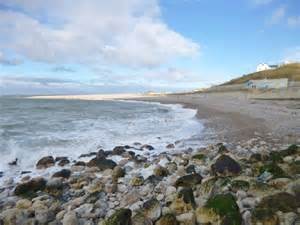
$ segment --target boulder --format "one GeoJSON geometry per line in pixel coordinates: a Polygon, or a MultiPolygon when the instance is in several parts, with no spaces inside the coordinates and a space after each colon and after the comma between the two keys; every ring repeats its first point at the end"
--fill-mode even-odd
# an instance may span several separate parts
{"type": "Polygon", "coordinates": [[[104,221],[103,225],[132,225],[131,217],[132,213],[130,209],[123,208],[116,210],[111,216],[104,221]]]}
{"type": "Polygon", "coordinates": [[[167,169],[166,168],[159,165],[155,168],[154,167],[154,171],[153,172],[155,176],[161,177],[165,177],[169,175],[169,173],[167,169]]]}
{"type": "Polygon", "coordinates": [[[116,180],[117,182],[118,178],[126,176],[125,175],[125,170],[119,166],[115,166],[117,167],[114,167],[112,174],[112,177],[115,182],[116,180]]]}
{"type": "Polygon", "coordinates": [[[154,150],[154,147],[150,145],[146,144],[144,145],[142,145],[141,148],[143,151],[145,149],[150,151],[154,150]]]}
{"type": "Polygon", "coordinates": [[[175,148],[175,145],[171,143],[171,144],[166,145],[167,150],[168,149],[172,149],[175,148]]]}
{"type": "Polygon", "coordinates": [[[70,177],[71,173],[72,172],[68,169],[63,169],[59,171],[54,173],[52,176],[53,177],[61,177],[67,179],[70,177]]]}
{"type": "Polygon", "coordinates": [[[237,192],[239,190],[248,191],[250,187],[250,183],[248,181],[242,180],[233,180],[230,184],[230,188],[233,192],[237,192]]]}
{"type": "Polygon", "coordinates": [[[207,223],[216,224],[237,225],[241,225],[242,223],[242,217],[239,211],[239,208],[236,202],[234,197],[230,194],[229,193],[227,194],[219,194],[212,197],[208,199],[208,200],[203,208],[199,208],[196,212],[197,220],[198,223],[204,223],[205,219],[209,221],[205,221],[207,223]]]}
{"type": "Polygon", "coordinates": [[[143,213],[139,212],[134,216],[132,218],[132,225],[153,225],[152,220],[146,217],[143,213]]]}
{"type": "MultiPolygon", "coordinates": [[[[70,160],[66,157],[59,157],[62,159],[58,160],[58,165],[62,167],[70,163],[70,160]]],[[[57,161],[58,156],[56,159],[57,161]]]]}
{"type": "Polygon", "coordinates": [[[181,189],[177,196],[177,198],[171,203],[170,207],[172,211],[176,213],[176,215],[177,215],[190,212],[192,210],[196,207],[195,198],[194,200],[193,190],[190,188],[184,188],[182,189],[181,189]]]}
{"type": "Polygon", "coordinates": [[[116,167],[117,165],[113,160],[102,158],[96,157],[92,159],[86,164],[89,167],[97,167],[101,170],[112,169],[114,169],[115,165],[116,167]]]}
{"type": "Polygon", "coordinates": [[[116,146],[112,151],[112,155],[121,155],[126,152],[126,151],[124,146],[116,146]]]}
{"type": "Polygon", "coordinates": [[[192,187],[196,185],[201,184],[202,178],[203,177],[199,174],[196,173],[192,174],[191,174],[183,176],[177,179],[176,183],[175,181],[175,186],[178,187],[192,187]]]}
{"type": "Polygon", "coordinates": [[[241,166],[233,159],[227,155],[221,155],[211,167],[211,169],[214,175],[221,176],[235,176],[241,173],[241,166]]]}
{"type": "Polygon", "coordinates": [[[167,214],[163,216],[154,224],[157,225],[179,225],[178,221],[177,220],[175,215],[171,214],[167,214]]]}
{"type": "Polygon", "coordinates": [[[272,174],[272,178],[278,178],[287,177],[287,175],[285,173],[276,163],[272,162],[273,163],[269,163],[265,164],[259,168],[259,173],[262,174],[266,172],[270,173],[272,174]]]}
{"type": "Polygon", "coordinates": [[[79,221],[77,216],[75,212],[73,211],[69,211],[71,212],[67,212],[64,216],[62,221],[62,225],[79,225],[79,221]]]}
{"type": "Polygon", "coordinates": [[[45,179],[41,177],[36,177],[38,178],[34,178],[27,182],[18,184],[15,189],[14,192],[15,195],[26,197],[32,197],[36,195],[36,192],[44,190],[46,185],[46,181],[45,179]]]}
{"type": "Polygon", "coordinates": [[[153,222],[157,220],[161,216],[162,210],[161,206],[158,200],[154,198],[151,199],[147,201],[143,204],[142,211],[146,217],[150,218],[153,222]]]}
{"type": "Polygon", "coordinates": [[[54,158],[51,156],[47,156],[42,158],[37,162],[36,166],[38,170],[39,169],[44,169],[49,167],[54,166],[55,162],[54,158]]]}
{"type": "Polygon", "coordinates": [[[131,185],[134,186],[140,186],[144,184],[144,178],[141,176],[135,176],[137,177],[133,177],[130,182],[131,185]]]}
{"type": "Polygon", "coordinates": [[[56,178],[52,178],[47,181],[45,191],[46,192],[53,196],[57,197],[62,195],[64,187],[64,185],[62,181],[62,178],[58,178],[58,177],[56,178]]]}
{"type": "Polygon", "coordinates": [[[189,174],[196,173],[195,166],[193,165],[189,165],[188,167],[187,165],[186,172],[189,174]]]}

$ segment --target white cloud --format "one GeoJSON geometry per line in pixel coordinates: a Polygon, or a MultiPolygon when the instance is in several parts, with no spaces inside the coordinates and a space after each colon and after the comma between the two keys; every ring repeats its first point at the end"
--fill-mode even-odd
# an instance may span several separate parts
{"type": "Polygon", "coordinates": [[[21,64],[23,62],[19,59],[13,58],[7,58],[0,50],[0,65],[13,66],[21,64]]]}
{"type": "Polygon", "coordinates": [[[291,27],[300,27],[300,16],[296,16],[294,17],[289,17],[288,20],[288,25],[291,27]]]}
{"type": "Polygon", "coordinates": [[[13,10],[0,10],[0,30],[1,36],[0,49],[12,50],[17,54],[33,60],[54,63],[66,63],[70,62],[91,63],[95,64],[101,62],[130,66],[145,67],[158,66],[177,57],[190,57],[199,53],[199,45],[171,29],[163,22],[160,16],[160,9],[157,0],[112,0],[108,1],[92,0],[79,0],[75,1],[65,0],[54,0],[50,1],[30,0],[25,1],[21,0],[0,0],[0,4],[5,5],[13,10]]]}
{"type": "Polygon", "coordinates": [[[273,12],[271,16],[268,20],[268,24],[273,25],[280,23],[285,17],[286,13],[286,8],[283,6],[281,6],[279,7],[273,11],[273,12]]]}

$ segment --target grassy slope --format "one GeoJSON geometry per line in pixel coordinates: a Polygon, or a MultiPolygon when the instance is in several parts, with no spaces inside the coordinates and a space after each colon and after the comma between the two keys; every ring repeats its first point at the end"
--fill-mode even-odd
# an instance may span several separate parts
{"type": "Polygon", "coordinates": [[[252,73],[232,80],[228,82],[223,84],[223,85],[240,84],[245,82],[249,80],[260,79],[265,79],[265,78],[269,79],[288,78],[291,80],[296,81],[300,81],[300,63],[295,63],[293,64],[285,65],[277,69],[258,72],[252,73]]]}

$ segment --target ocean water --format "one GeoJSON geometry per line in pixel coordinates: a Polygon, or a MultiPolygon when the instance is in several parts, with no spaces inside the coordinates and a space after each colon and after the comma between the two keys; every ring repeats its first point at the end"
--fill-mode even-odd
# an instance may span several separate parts
{"type": "Polygon", "coordinates": [[[152,145],[155,149],[154,151],[141,153],[151,155],[166,151],[170,151],[165,146],[178,140],[181,140],[180,144],[176,145],[177,150],[199,145],[197,137],[201,134],[203,128],[199,120],[195,118],[196,111],[191,109],[186,109],[179,105],[164,105],[157,103],[149,103],[129,101],[94,101],[72,100],[47,100],[16,98],[10,98],[0,97],[0,152],[1,156],[0,165],[0,171],[4,173],[2,179],[9,177],[16,177],[23,171],[28,170],[33,171],[36,163],[41,157],[49,155],[55,156],[67,156],[71,159],[76,159],[82,154],[96,151],[101,148],[105,150],[109,150],[118,145],[131,145],[135,142],[152,145]],[[7,164],[18,157],[18,166],[12,166],[7,164]]]}

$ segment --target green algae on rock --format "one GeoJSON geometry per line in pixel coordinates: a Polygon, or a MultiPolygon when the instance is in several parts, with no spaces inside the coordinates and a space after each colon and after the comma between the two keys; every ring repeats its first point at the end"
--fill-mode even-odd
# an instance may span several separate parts
{"type": "Polygon", "coordinates": [[[239,208],[237,204],[233,195],[229,193],[227,194],[219,194],[213,197],[208,200],[205,206],[206,208],[211,209],[218,215],[219,215],[222,221],[222,223],[220,224],[233,225],[241,225],[242,223],[242,219],[241,215],[239,211],[239,208]]]}
{"type": "Polygon", "coordinates": [[[117,210],[116,211],[116,212],[107,219],[104,221],[103,225],[132,225],[131,217],[132,213],[130,209],[122,208],[117,210]]]}

